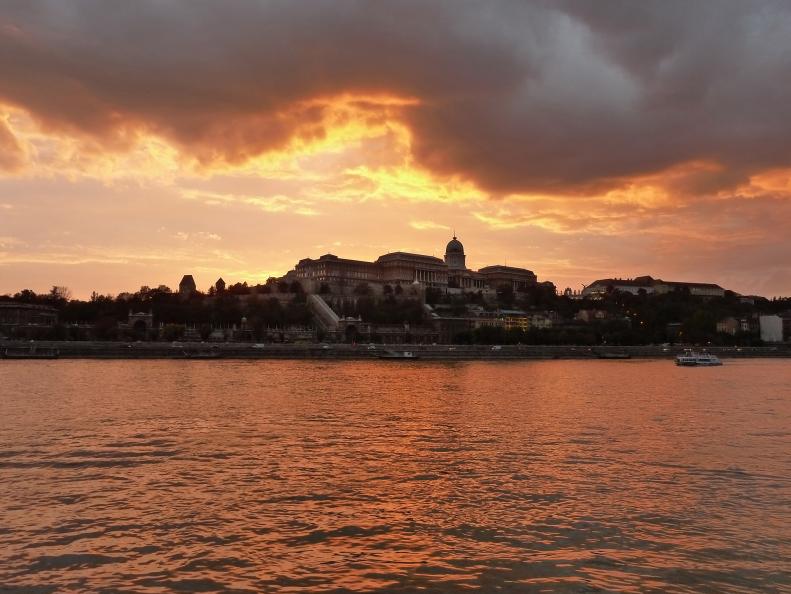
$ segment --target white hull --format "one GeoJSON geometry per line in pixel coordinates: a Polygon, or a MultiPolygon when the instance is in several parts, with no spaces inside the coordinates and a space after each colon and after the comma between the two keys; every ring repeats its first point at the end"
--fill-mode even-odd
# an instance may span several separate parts
{"type": "Polygon", "coordinates": [[[676,356],[676,366],[721,366],[722,364],[721,360],[714,355],[706,353],[701,354],[689,351],[684,354],[676,356]]]}

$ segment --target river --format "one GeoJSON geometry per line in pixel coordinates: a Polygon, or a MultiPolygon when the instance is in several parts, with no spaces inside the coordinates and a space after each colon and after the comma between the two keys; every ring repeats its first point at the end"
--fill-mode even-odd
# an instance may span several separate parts
{"type": "Polygon", "coordinates": [[[667,360],[487,362],[145,361],[112,360],[0,361],[0,592],[661,592],[666,593],[791,592],[791,361],[787,360],[728,360],[721,368],[678,368],[667,360]]]}

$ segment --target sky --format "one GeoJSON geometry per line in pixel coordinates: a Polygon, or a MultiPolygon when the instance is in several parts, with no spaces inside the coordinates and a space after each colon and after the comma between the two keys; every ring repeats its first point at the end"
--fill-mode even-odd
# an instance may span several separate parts
{"type": "Polygon", "coordinates": [[[469,1],[463,0],[206,2],[202,0],[124,2],[7,0],[0,4],[0,294],[67,286],[76,297],[136,290],[143,285],[176,287],[183,274],[192,274],[203,290],[215,281],[258,283],[289,271],[299,259],[328,253],[364,260],[398,250],[441,256],[454,230],[464,244],[469,268],[502,263],[531,269],[543,280],[576,290],[598,278],[649,275],[667,280],[713,282],[744,294],[791,296],[791,1],[729,0],[469,1]]]}

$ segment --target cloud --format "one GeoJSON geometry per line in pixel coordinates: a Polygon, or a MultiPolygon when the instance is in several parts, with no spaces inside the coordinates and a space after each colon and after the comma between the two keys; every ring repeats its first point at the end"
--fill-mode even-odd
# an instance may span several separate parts
{"type": "Polygon", "coordinates": [[[147,224],[163,227],[156,250],[176,255],[159,269],[164,283],[190,269],[224,268],[230,253],[245,260],[232,268],[257,275],[256,267],[283,273],[315,243],[356,236],[360,243],[341,246],[348,257],[373,258],[397,245],[414,251],[438,249],[427,230],[448,231],[441,221],[452,222],[471,248],[470,261],[519,261],[546,277],[590,281],[589,275],[649,273],[660,276],[722,275],[724,285],[779,291],[791,276],[783,259],[791,249],[786,230],[791,219],[791,4],[783,0],[696,2],[676,0],[524,1],[408,0],[388,4],[358,0],[236,2],[233,9],[207,0],[141,1],[113,7],[102,1],[10,0],[0,8],[0,237],[24,237],[29,245],[3,248],[18,264],[5,266],[5,284],[28,278],[38,260],[50,271],[74,261],[138,267],[143,275],[154,269],[130,259],[147,224]],[[45,242],[55,237],[84,244],[51,246],[45,242]],[[41,223],[57,219],[58,229],[41,223]]]}
{"type": "Polygon", "coordinates": [[[198,200],[207,205],[216,206],[243,205],[256,208],[269,213],[282,213],[289,212],[303,216],[317,216],[321,213],[312,207],[313,202],[299,198],[293,198],[285,195],[261,196],[240,195],[232,193],[211,192],[189,189],[182,192],[183,197],[192,200],[198,200]]]}
{"type": "Polygon", "coordinates": [[[23,246],[26,244],[24,242],[18,238],[10,236],[0,236],[0,249],[23,246]]]}
{"type": "Polygon", "coordinates": [[[409,224],[410,227],[416,230],[422,231],[423,230],[448,230],[451,228],[449,226],[441,224],[431,221],[411,221],[409,224]]]}
{"type": "Polygon", "coordinates": [[[172,236],[181,241],[197,241],[204,240],[219,241],[223,238],[215,233],[201,231],[193,232],[178,231],[172,236]]]}
{"type": "Polygon", "coordinates": [[[418,165],[440,175],[458,175],[493,193],[577,191],[615,187],[625,178],[659,171],[691,161],[707,160],[723,166],[689,190],[730,187],[762,169],[788,165],[791,158],[787,140],[791,131],[791,5],[782,1],[691,3],[677,0],[581,2],[500,2],[493,6],[461,1],[379,3],[329,1],[316,5],[281,1],[237,4],[232,12],[217,3],[142,1],[121,8],[96,0],[78,5],[41,1],[8,3],[0,16],[0,67],[4,73],[0,101],[29,112],[47,131],[98,141],[105,149],[126,150],[146,134],[164,138],[203,165],[242,162],[298,142],[320,142],[346,117],[370,127],[401,121],[412,133],[410,148],[418,165]],[[338,111],[338,97],[355,105],[356,113],[338,111]]]}
{"type": "Polygon", "coordinates": [[[0,120],[0,171],[13,172],[19,171],[23,166],[25,162],[25,152],[15,136],[1,117],[0,120]]]}

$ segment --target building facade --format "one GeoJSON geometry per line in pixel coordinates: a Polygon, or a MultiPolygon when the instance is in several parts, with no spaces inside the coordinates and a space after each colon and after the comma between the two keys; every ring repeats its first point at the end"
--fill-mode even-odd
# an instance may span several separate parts
{"type": "Polygon", "coordinates": [[[537,285],[537,277],[532,271],[520,268],[502,265],[492,265],[480,269],[479,273],[487,285],[493,288],[510,285],[513,291],[524,291],[537,285]]]}
{"type": "Polygon", "coordinates": [[[630,293],[634,295],[643,294],[665,294],[677,291],[688,292],[691,296],[710,297],[723,297],[726,291],[718,285],[709,283],[696,283],[658,280],[646,275],[629,279],[610,278],[597,280],[584,288],[581,294],[585,297],[599,297],[614,292],[630,293]]]}
{"type": "Polygon", "coordinates": [[[0,328],[7,330],[14,329],[20,327],[51,327],[56,325],[58,321],[58,313],[57,309],[45,305],[31,304],[12,302],[2,302],[0,305],[0,328]]]}
{"type": "Polygon", "coordinates": [[[399,252],[395,252],[380,256],[374,264],[379,267],[381,281],[388,284],[401,284],[418,283],[427,287],[442,288],[448,288],[448,269],[446,264],[438,258],[431,256],[399,252]]]}
{"type": "Polygon", "coordinates": [[[341,258],[333,254],[326,254],[317,259],[307,258],[299,261],[294,270],[297,279],[311,280],[324,283],[380,282],[381,282],[381,270],[377,263],[341,258]]]}
{"type": "Polygon", "coordinates": [[[778,315],[759,315],[759,327],[761,340],[768,343],[778,343],[783,342],[783,319],[778,315]]]}
{"type": "Polygon", "coordinates": [[[307,258],[299,261],[287,278],[322,283],[342,285],[365,283],[378,283],[384,285],[395,285],[418,284],[424,287],[443,290],[458,289],[465,291],[474,291],[499,288],[501,284],[509,284],[516,291],[523,291],[537,285],[536,275],[530,270],[506,266],[489,266],[476,271],[467,268],[464,247],[455,234],[446,247],[444,259],[426,255],[403,252],[394,252],[383,255],[373,262],[340,258],[333,254],[326,254],[316,259],[307,258]]]}

